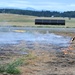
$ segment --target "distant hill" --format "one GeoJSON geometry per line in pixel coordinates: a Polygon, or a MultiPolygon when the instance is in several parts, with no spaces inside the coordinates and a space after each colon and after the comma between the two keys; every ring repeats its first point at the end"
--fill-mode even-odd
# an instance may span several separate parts
{"type": "Polygon", "coordinates": [[[14,14],[27,15],[35,16],[44,17],[71,17],[75,18],[75,11],[68,11],[64,12],[50,11],[38,11],[33,8],[29,7],[24,10],[20,9],[0,9],[0,13],[9,13],[14,14]]]}
{"type": "Polygon", "coordinates": [[[35,9],[31,7],[28,7],[24,10],[30,10],[35,11],[35,9]]]}

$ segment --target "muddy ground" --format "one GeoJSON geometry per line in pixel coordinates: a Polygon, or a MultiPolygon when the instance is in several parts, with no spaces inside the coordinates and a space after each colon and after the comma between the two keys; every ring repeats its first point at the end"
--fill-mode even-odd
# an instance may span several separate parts
{"type": "MultiPolygon", "coordinates": [[[[0,45],[0,65],[6,64],[18,58],[23,57],[27,54],[28,54],[28,53],[32,55],[31,57],[35,57],[31,59],[31,58],[28,59],[24,62],[27,62],[27,65],[26,63],[21,65],[22,66],[17,67],[20,69],[21,73],[20,75],[75,75],[75,41],[71,42],[70,40],[70,46],[69,46],[66,48],[61,48],[51,45],[40,44],[40,45],[36,42],[30,45],[31,44],[24,42],[26,41],[21,41],[19,44],[15,45],[0,45]]],[[[75,33],[57,33],[55,34],[66,36],[74,37],[75,35],[75,33]]],[[[10,74],[5,74],[8,75],[12,75],[10,74]]],[[[0,75],[4,75],[2,74],[4,73],[0,74],[0,75]]]]}

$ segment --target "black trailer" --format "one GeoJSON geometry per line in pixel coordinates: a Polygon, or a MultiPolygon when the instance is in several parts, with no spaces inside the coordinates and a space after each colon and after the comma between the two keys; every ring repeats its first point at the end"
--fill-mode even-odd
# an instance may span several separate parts
{"type": "Polygon", "coordinates": [[[52,19],[35,19],[35,25],[38,25],[36,24],[41,25],[65,25],[65,20],[52,19]]]}

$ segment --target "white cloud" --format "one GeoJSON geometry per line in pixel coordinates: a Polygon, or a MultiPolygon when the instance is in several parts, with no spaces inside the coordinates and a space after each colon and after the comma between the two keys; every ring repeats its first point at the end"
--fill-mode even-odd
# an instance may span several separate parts
{"type": "Polygon", "coordinates": [[[40,10],[44,10],[42,9],[46,10],[50,10],[61,11],[74,10],[75,8],[75,4],[74,3],[75,1],[73,0],[38,0],[40,1],[36,0],[0,0],[0,7],[4,7],[15,8],[20,8],[24,9],[25,8],[30,7],[40,10]]]}
{"type": "Polygon", "coordinates": [[[68,6],[75,7],[75,4],[71,4],[68,6]]]}
{"type": "Polygon", "coordinates": [[[39,6],[36,6],[34,4],[34,7],[41,10],[41,9],[46,10],[53,10],[57,11],[58,9],[58,11],[62,10],[60,11],[64,10],[64,9],[66,5],[65,3],[55,2],[45,2],[41,3],[41,1],[39,4],[35,4],[39,6]]]}
{"type": "Polygon", "coordinates": [[[0,3],[0,7],[7,7],[12,8],[10,7],[15,8],[26,8],[29,4],[30,6],[30,2],[21,0],[11,0],[13,1],[9,0],[11,1],[1,1],[0,3]]]}

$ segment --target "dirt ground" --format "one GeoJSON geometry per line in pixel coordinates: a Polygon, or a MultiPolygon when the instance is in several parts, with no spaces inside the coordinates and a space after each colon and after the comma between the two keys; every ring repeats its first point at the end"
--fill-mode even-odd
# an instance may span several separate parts
{"type": "MultiPolygon", "coordinates": [[[[8,48],[8,45],[5,45],[5,48],[4,46],[0,46],[0,50],[2,50],[2,54],[0,51],[0,64],[5,62],[9,62],[9,56],[12,56],[10,57],[11,59],[11,60],[15,58],[13,57],[15,57],[19,58],[17,57],[22,56],[16,53],[16,52],[14,53],[15,50],[18,50],[18,53],[21,49],[25,49],[24,48],[28,49],[27,53],[28,52],[30,53],[34,56],[36,57],[33,59],[28,59],[27,62],[29,64],[24,64],[19,67],[19,68],[21,71],[21,75],[75,75],[75,41],[71,42],[73,41],[70,42],[70,46],[66,48],[60,48],[59,51],[57,47],[54,48],[52,45],[46,46],[48,45],[40,45],[40,48],[39,45],[36,43],[34,43],[35,48],[29,47],[29,48],[25,48],[29,45],[27,44],[26,43],[22,41],[21,44],[15,45],[17,46],[13,45],[12,47],[10,44],[8,48]],[[47,51],[46,49],[47,47],[47,51]],[[5,57],[5,61],[4,59],[5,57]],[[3,52],[4,51],[6,52],[3,52]]],[[[55,33],[60,35],[74,37],[75,35],[75,33],[55,33]]],[[[3,75],[2,73],[1,75],[3,75]]]]}

